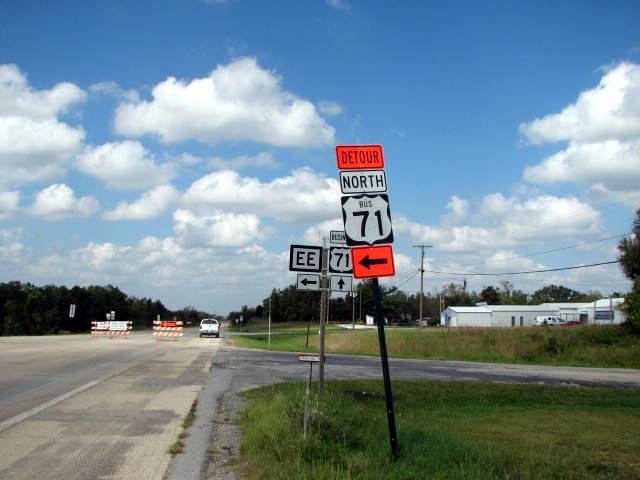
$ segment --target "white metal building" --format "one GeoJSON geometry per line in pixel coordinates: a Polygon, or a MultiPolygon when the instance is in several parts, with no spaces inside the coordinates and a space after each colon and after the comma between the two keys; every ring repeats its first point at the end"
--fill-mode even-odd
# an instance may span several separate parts
{"type": "Polygon", "coordinates": [[[559,309],[555,307],[510,305],[486,305],[488,306],[470,307],[449,307],[441,314],[441,325],[452,327],[505,327],[528,326],[534,325],[537,316],[554,315],[559,315],[559,309]]]}
{"type": "Polygon", "coordinates": [[[625,319],[624,313],[620,308],[625,298],[608,298],[589,303],[547,303],[539,305],[484,305],[472,307],[449,307],[441,313],[440,325],[451,327],[511,327],[530,326],[534,325],[537,316],[559,316],[564,319],[578,321],[585,324],[597,324],[602,325],[623,323],[625,319]]]}

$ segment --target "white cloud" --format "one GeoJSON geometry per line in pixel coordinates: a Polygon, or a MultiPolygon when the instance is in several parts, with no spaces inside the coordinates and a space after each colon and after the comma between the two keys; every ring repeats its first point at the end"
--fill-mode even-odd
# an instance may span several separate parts
{"type": "Polygon", "coordinates": [[[318,104],[319,111],[327,115],[332,115],[330,116],[338,115],[343,113],[343,107],[339,103],[330,101],[320,101],[318,104]]]}
{"type": "Polygon", "coordinates": [[[139,199],[132,203],[120,202],[114,210],[105,213],[104,218],[108,220],[139,220],[155,218],[166,212],[179,198],[179,192],[171,185],[161,185],[151,190],[144,193],[139,199]]]}
{"type": "Polygon", "coordinates": [[[226,170],[238,170],[249,167],[255,167],[275,169],[280,166],[271,153],[265,152],[261,152],[254,156],[249,156],[245,155],[226,160],[220,157],[215,157],[209,160],[209,166],[211,167],[226,170]]]}
{"type": "Polygon", "coordinates": [[[344,231],[344,224],[342,218],[334,218],[336,219],[326,220],[308,228],[305,232],[303,236],[304,241],[320,245],[323,237],[328,237],[331,230],[335,230],[344,231]]]}
{"type": "Polygon", "coordinates": [[[330,6],[337,9],[345,11],[350,11],[351,6],[350,3],[345,0],[325,0],[325,3],[330,6]]]}
{"type": "Polygon", "coordinates": [[[28,182],[49,180],[63,174],[68,160],[80,147],[85,135],[82,127],[72,127],[60,121],[58,116],[67,112],[75,104],[84,101],[86,94],[76,86],[70,83],[59,83],[49,90],[35,90],[30,87],[26,78],[15,65],[0,65],[0,167],[3,171],[0,181],[0,185],[20,185],[28,182]]]}
{"type": "Polygon", "coordinates": [[[467,201],[462,199],[455,195],[453,195],[450,200],[446,206],[452,213],[456,217],[461,218],[465,216],[468,211],[469,205],[467,201]]]}
{"type": "Polygon", "coordinates": [[[209,215],[198,215],[190,210],[178,209],[174,214],[174,230],[180,244],[189,247],[238,247],[250,244],[262,237],[259,217],[254,214],[237,214],[218,211],[209,215]]]}
{"type": "Polygon", "coordinates": [[[196,140],[207,143],[215,143],[222,140],[237,141],[245,140],[279,146],[294,147],[313,147],[331,145],[334,141],[335,130],[319,116],[313,104],[281,89],[281,79],[272,72],[261,68],[254,58],[240,58],[227,65],[219,65],[209,76],[188,81],[170,77],[153,88],[151,101],[122,103],[117,109],[115,116],[115,130],[120,134],[136,137],[148,134],[158,135],[162,141],[170,143],[189,140],[196,140]]]}
{"type": "Polygon", "coordinates": [[[41,217],[47,220],[58,220],[75,217],[85,217],[90,216],[98,212],[100,208],[99,203],[94,198],[86,196],[77,199],[73,190],[65,184],[54,184],[45,188],[36,194],[35,200],[29,210],[31,214],[41,217]]]}
{"type": "Polygon", "coordinates": [[[590,206],[573,197],[564,198],[543,195],[524,200],[513,197],[507,198],[499,193],[485,196],[478,210],[477,225],[423,225],[412,222],[401,215],[394,215],[394,233],[401,235],[405,235],[415,241],[432,243],[438,250],[446,252],[466,252],[493,251],[497,248],[512,248],[535,243],[554,238],[581,238],[598,232],[600,225],[600,214],[590,206]]]}
{"type": "Polygon", "coordinates": [[[520,126],[520,130],[531,143],[536,144],[568,141],[568,147],[542,160],[540,164],[527,167],[524,172],[525,180],[536,183],[554,183],[567,182],[580,184],[601,192],[608,192],[605,196],[609,199],[634,206],[640,203],[640,64],[622,63],[608,69],[597,87],[581,93],[576,102],[568,106],[560,113],[549,115],[520,126]],[[630,201],[634,196],[636,201],[630,201]]]}
{"type": "Polygon", "coordinates": [[[321,220],[337,216],[340,210],[340,190],[337,180],[325,177],[307,168],[292,171],[290,176],[277,178],[269,182],[263,183],[258,178],[240,176],[237,172],[226,170],[211,173],[194,182],[182,197],[185,204],[197,208],[228,208],[253,212],[262,215],[270,216],[284,222],[310,221],[321,220]]]}
{"type": "Polygon", "coordinates": [[[121,190],[143,190],[166,183],[177,174],[177,166],[172,163],[158,163],[154,155],[146,149],[138,141],[124,141],[120,142],[108,143],[98,146],[88,147],[78,156],[77,163],[78,170],[96,177],[111,187],[121,190]]]}
{"type": "Polygon", "coordinates": [[[582,143],[591,143],[615,138],[622,140],[640,137],[640,65],[629,63],[621,63],[608,69],[597,87],[581,93],[575,103],[568,106],[560,113],[548,115],[540,119],[520,125],[520,130],[530,142],[537,144],[564,141],[574,141],[582,143]]]}
{"type": "Polygon", "coordinates": [[[120,87],[117,83],[110,81],[105,82],[101,82],[91,85],[88,89],[93,93],[108,95],[128,102],[139,102],[140,98],[138,93],[135,89],[125,90],[120,87]]]}
{"type": "Polygon", "coordinates": [[[4,192],[0,192],[0,221],[7,218],[17,211],[19,203],[20,194],[16,191],[8,191],[4,192]]]}

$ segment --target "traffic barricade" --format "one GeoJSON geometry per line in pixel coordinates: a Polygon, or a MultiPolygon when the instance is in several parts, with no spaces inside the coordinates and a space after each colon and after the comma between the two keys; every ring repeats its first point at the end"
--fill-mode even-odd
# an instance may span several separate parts
{"type": "Polygon", "coordinates": [[[121,338],[128,339],[132,332],[132,321],[91,321],[91,332],[92,340],[100,336],[106,336],[110,339],[117,338],[121,338]]]}
{"type": "Polygon", "coordinates": [[[153,323],[153,335],[157,340],[162,341],[160,340],[170,339],[174,341],[183,336],[183,321],[173,321],[155,320],[153,323]]]}

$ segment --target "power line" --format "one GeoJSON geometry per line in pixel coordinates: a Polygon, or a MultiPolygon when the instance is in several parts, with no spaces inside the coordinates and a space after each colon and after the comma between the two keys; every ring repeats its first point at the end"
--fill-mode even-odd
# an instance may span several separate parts
{"type": "Polygon", "coordinates": [[[578,269],[610,264],[619,263],[619,260],[610,261],[591,264],[547,269],[517,272],[486,273],[472,273],[466,272],[462,273],[456,272],[446,272],[426,270],[424,271],[431,273],[464,276],[497,276],[516,275],[548,272],[566,270],[578,269]]]}
{"type": "Polygon", "coordinates": [[[602,242],[626,236],[631,232],[612,236],[588,242],[582,242],[577,244],[544,251],[523,255],[511,257],[500,259],[490,260],[469,264],[462,266],[462,268],[478,265],[490,263],[500,262],[517,259],[524,258],[550,253],[561,251],[602,242]]]}
{"type": "Polygon", "coordinates": [[[399,284],[394,287],[398,288],[406,283],[417,275],[421,271],[415,271],[407,278],[399,284]]]}

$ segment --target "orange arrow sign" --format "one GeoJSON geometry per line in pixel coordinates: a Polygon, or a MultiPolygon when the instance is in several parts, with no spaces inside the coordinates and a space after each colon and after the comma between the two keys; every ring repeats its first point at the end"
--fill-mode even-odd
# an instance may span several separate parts
{"type": "Polygon", "coordinates": [[[365,247],[355,247],[351,249],[353,268],[353,276],[356,278],[369,278],[391,276],[395,276],[395,269],[393,257],[393,253],[391,245],[381,245],[383,246],[365,247]]]}

